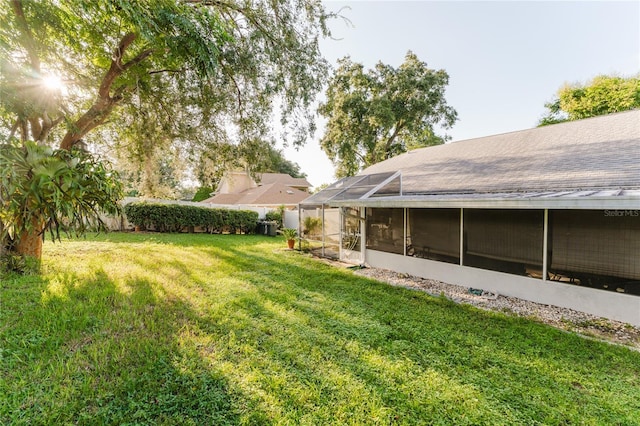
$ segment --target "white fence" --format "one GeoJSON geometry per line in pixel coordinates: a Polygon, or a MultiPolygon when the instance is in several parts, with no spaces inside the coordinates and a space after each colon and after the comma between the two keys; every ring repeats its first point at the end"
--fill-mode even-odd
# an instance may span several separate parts
{"type": "Polygon", "coordinates": [[[299,228],[299,211],[297,210],[285,210],[284,213],[283,222],[283,226],[287,228],[291,228],[298,229],[298,231],[301,231],[297,228],[299,228]]]}

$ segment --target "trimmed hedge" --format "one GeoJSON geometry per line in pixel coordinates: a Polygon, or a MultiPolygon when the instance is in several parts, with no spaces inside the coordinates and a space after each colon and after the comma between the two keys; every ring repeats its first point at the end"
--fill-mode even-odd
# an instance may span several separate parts
{"type": "Polygon", "coordinates": [[[186,229],[192,232],[195,227],[201,227],[206,233],[221,233],[225,232],[234,233],[254,233],[258,219],[258,213],[253,211],[241,210],[216,209],[185,205],[135,202],[126,205],[124,210],[129,222],[143,229],[152,229],[159,232],[181,232],[186,229]]]}

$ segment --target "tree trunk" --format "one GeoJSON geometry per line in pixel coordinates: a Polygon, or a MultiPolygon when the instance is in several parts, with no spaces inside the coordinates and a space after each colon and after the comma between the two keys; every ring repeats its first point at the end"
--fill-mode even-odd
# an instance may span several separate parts
{"type": "MultiPolygon", "coordinates": [[[[4,238],[0,238],[0,257],[4,256],[7,250],[7,237],[5,236],[4,238]]],[[[4,226],[1,220],[0,223],[0,236],[4,230],[4,226]]]]}
{"type": "Polygon", "coordinates": [[[18,254],[35,258],[41,261],[43,240],[41,233],[43,227],[40,222],[34,220],[33,229],[29,231],[23,231],[18,237],[15,249],[18,254]]]}

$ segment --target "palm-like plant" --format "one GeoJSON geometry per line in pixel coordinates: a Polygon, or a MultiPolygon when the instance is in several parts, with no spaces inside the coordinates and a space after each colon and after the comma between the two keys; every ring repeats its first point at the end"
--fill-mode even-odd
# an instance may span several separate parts
{"type": "Polygon", "coordinates": [[[103,212],[115,215],[121,211],[118,202],[122,195],[122,187],[116,175],[109,167],[89,153],[81,150],[54,150],[47,146],[39,145],[31,140],[25,142],[0,145],[0,221],[3,225],[0,235],[3,246],[8,244],[12,250],[20,254],[40,258],[42,241],[47,230],[53,239],[60,239],[60,231],[81,234],[92,228],[105,230],[105,226],[99,215],[103,212]]]}
{"type": "Polygon", "coordinates": [[[297,230],[293,228],[282,228],[279,232],[282,234],[287,241],[296,239],[297,234],[297,230]]]}

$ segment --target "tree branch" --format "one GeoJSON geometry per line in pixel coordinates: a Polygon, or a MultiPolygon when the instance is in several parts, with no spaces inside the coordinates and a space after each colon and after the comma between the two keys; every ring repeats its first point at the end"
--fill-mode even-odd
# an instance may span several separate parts
{"type": "Polygon", "coordinates": [[[9,140],[13,138],[15,134],[16,131],[20,125],[21,120],[20,119],[16,119],[16,120],[11,128],[9,136],[9,140]]]}
{"type": "Polygon", "coordinates": [[[122,58],[127,48],[132,44],[136,37],[135,33],[127,33],[121,40],[117,48],[114,50],[110,67],[103,79],[99,89],[99,97],[105,99],[109,98],[109,93],[111,86],[116,78],[121,75],[124,70],[122,63],[122,58]]]}
{"type": "Polygon", "coordinates": [[[196,4],[206,6],[212,6],[217,7],[223,9],[228,9],[240,14],[245,18],[252,24],[273,44],[277,43],[276,38],[272,36],[270,31],[269,31],[256,19],[249,13],[248,13],[246,9],[234,4],[229,3],[218,0],[182,0],[186,3],[191,4],[196,4]]]}
{"type": "Polygon", "coordinates": [[[388,152],[392,144],[396,138],[400,131],[404,126],[405,125],[404,121],[400,120],[397,124],[392,134],[387,140],[385,144],[385,153],[389,153],[388,152]]]}
{"type": "Polygon", "coordinates": [[[40,64],[40,60],[37,51],[37,45],[23,11],[21,0],[12,0],[11,3],[22,37],[24,47],[28,53],[33,70],[39,73],[41,69],[40,64]]]}
{"type": "Polygon", "coordinates": [[[20,123],[21,135],[21,141],[23,142],[27,140],[28,138],[28,134],[27,121],[24,119],[19,119],[20,123]]]}
{"type": "Polygon", "coordinates": [[[60,149],[71,149],[74,143],[76,142],[93,129],[104,122],[117,103],[123,99],[123,94],[126,90],[125,86],[117,87],[112,97],[110,94],[114,81],[125,72],[134,66],[139,64],[147,58],[153,53],[153,49],[148,49],[141,52],[131,60],[123,64],[122,59],[128,47],[132,44],[136,37],[135,33],[128,33],[121,40],[117,48],[114,50],[110,67],[103,78],[98,91],[98,97],[94,103],[85,114],[82,115],[73,125],[72,129],[66,133],[60,145],[60,149]]]}
{"type": "Polygon", "coordinates": [[[40,137],[42,132],[42,125],[38,116],[34,115],[33,115],[28,118],[30,125],[33,140],[36,141],[40,141],[40,137]]]}
{"type": "Polygon", "coordinates": [[[227,72],[228,68],[225,63],[221,59],[220,64],[220,65],[227,76],[228,77],[230,78],[234,85],[236,90],[237,95],[238,107],[241,117],[242,115],[242,95],[241,90],[237,82],[233,76],[233,72],[227,72]]]}
{"type": "Polygon", "coordinates": [[[55,120],[51,120],[48,115],[46,110],[43,115],[43,119],[42,128],[40,136],[40,141],[44,142],[48,136],[51,130],[52,129],[64,120],[65,116],[61,115],[57,118],[55,120]]]}
{"type": "Polygon", "coordinates": [[[162,73],[181,73],[185,71],[184,69],[162,69],[160,70],[155,70],[149,71],[149,75],[157,74],[162,73]]]}

